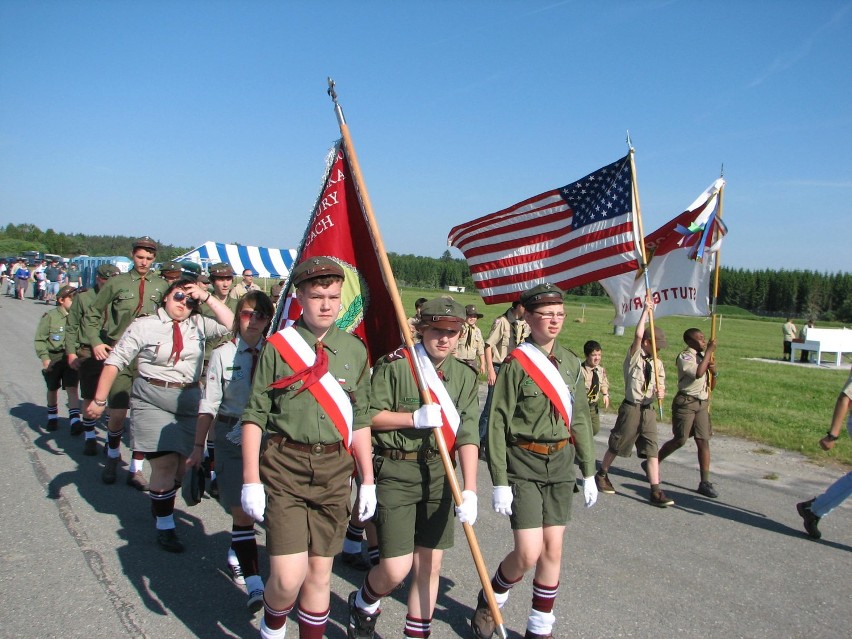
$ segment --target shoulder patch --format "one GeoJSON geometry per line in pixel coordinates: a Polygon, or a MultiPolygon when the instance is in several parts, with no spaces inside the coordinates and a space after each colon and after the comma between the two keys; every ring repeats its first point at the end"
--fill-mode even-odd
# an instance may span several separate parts
{"type": "Polygon", "coordinates": [[[385,355],[384,358],[386,361],[390,362],[406,358],[405,357],[405,347],[402,346],[397,349],[385,355]]]}
{"type": "Polygon", "coordinates": [[[691,361],[694,359],[691,353],[687,352],[683,352],[680,356],[683,361],[691,361]]]}

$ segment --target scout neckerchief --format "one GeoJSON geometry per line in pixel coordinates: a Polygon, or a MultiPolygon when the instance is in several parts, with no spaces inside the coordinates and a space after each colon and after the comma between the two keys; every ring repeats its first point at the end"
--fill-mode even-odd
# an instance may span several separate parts
{"type": "MultiPolygon", "coordinates": [[[[422,344],[417,343],[414,348],[417,361],[433,402],[438,404],[441,408],[442,422],[441,428],[448,450],[453,450],[455,445],[457,431],[460,424],[460,417],[455,406],[422,344]]],[[[418,378],[410,353],[408,349],[403,349],[403,353],[410,365],[416,382],[418,378]]]]}
{"type": "Polygon", "coordinates": [[[597,402],[600,389],[600,381],[596,366],[587,366],[584,361],[583,367],[592,372],[592,379],[587,394],[589,402],[592,403],[597,402]]]}
{"type": "Polygon", "coordinates": [[[298,392],[307,388],[329,416],[342,437],[346,448],[350,448],[352,439],[353,411],[350,399],[339,383],[327,369],[327,357],[320,341],[316,353],[294,327],[290,326],[272,335],[267,342],[275,348],[284,360],[295,372],[292,376],[273,382],[269,387],[280,388],[292,384],[297,378],[303,380],[303,385],[298,392]]]}
{"type": "Polygon", "coordinates": [[[524,370],[542,390],[564,421],[569,434],[572,415],[573,405],[567,386],[561,377],[558,370],[548,358],[536,346],[529,342],[524,342],[513,351],[510,357],[517,360],[524,370]]]}

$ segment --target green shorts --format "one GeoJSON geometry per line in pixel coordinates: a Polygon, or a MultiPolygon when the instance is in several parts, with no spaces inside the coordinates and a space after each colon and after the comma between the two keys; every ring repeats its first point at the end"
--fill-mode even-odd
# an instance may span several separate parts
{"type": "Polygon", "coordinates": [[[639,458],[653,458],[658,456],[657,422],[654,404],[644,406],[634,405],[624,401],[619,408],[617,419],[609,437],[608,444],[609,451],[621,457],[631,457],[634,444],[639,458]]]}
{"type": "Polygon", "coordinates": [[[134,379],[137,374],[137,366],[135,361],[121,370],[118,374],[110,389],[108,397],[108,404],[110,409],[129,409],[130,405],[130,394],[134,379]]]}
{"type": "Polygon", "coordinates": [[[91,356],[91,351],[87,346],[85,350],[81,349],[77,351],[79,366],[78,372],[79,376],[80,392],[81,398],[87,400],[94,400],[100,376],[103,369],[103,361],[100,361],[91,356]],[[81,352],[87,353],[85,357],[81,357],[81,352]]]}
{"type": "Polygon", "coordinates": [[[61,389],[66,389],[77,388],[78,384],[78,373],[67,364],[67,357],[63,355],[55,360],[51,355],[52,361],[48,369],[43,369],[42,372],[48,391],[57,391],[61,389]]]}
{"type": "Polygon", "coordinates": [[[712,424],[708,408],[709,400],[701,400],[692,396],[678,393],[672,401],[672,430],[674,438],[683,439],[691,437],[707,440],[712,438],[712,424]]]}
{"type": "Polygon", "coordinates": [[[547,455],[532,452],[516,446],[508,446],[506,453],[508,479],[513,495],[511,526],[513,530],[536,528],[553,525],[564,526],[570,520],[575,480],[574,458],[575,450],[573,445],[568,445],[554,453],[547,455]]]}
{"type": "Polygon", "coordinates": [[[375,456],[374,461],[378,506],[374,520],[377,530],[381,558],[388,558],[406,555],[414,551],[415,546],[430,549],[446,549],[452,547],[454,534],[453,519],[453,498],[440,456],[429,461],[399,460],[375,456]]]}

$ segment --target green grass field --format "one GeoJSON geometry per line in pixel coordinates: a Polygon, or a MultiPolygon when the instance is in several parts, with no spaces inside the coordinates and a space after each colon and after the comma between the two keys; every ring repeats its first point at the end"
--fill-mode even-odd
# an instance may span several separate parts
{"type": "MultiPolygon", "coordinates": [[[[822,452],[817,443],[828,429],[836,398],[849,374],[848,366],[839,371],[780,363],[782,351],[781,320],[770,322],[737,308],[720,309],[717,333],[717,359],[719,376],[712,400],[712,412],[715,433],[741,437],[760,443],[803,453],[819,460],[831,459],[852,466],[852,442],[844,435],[831,452],[822,452]]],[[[614,336],[612,324],[613,310],[608,300],[592,297],[568,297],[566,304],[566,321],[559,341],[583,358],[582,346],[589,338],[600,342],[603,348],[603,365],[607,368],[613,403],[609,411],[615,412],[623,394],[622,362],[634,331],[627,327],[623,336],[614,336]]],[[[676,371],[674,360],[683,347],[682,334],[689,327],[698,327],[710,338],[710,319],[678,316],[662,318],[656,322],[665,332],[669,346],[659,354],[668,374],[668,391],[664,406],[663,422],[670,422],[671,399],[676,391],[676,371]]],[[[484,316],[478,324],[486,336],[492,322],[508,305],[485,306],[477,293],[453,293],[453,297],[463,304],[475,304],[484,316]]],[[[414,301],[419,297],[431,298],[445,293],[436,290],[402,289],[401,294],[406,311],[413,315],[414,301]]],[[[844,362],[850,364],[848,355],[844,362]]]]}

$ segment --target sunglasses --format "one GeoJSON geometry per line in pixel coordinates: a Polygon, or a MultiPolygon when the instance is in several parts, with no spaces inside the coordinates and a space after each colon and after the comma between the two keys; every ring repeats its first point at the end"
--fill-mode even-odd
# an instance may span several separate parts
{"type": "Polygon", "coordinates": [[[270,317],[266,314],[258,311],[242,310],[240,313],[240,317],[244,319],[254,319],[260,321],[266,321],[270,317]]]}
{"type": "Polygon", "coordinates": [[[185,301],[185,304],[189,307],[193,307],[198,305],[198,300],[193,298],[183,291],[179,290],[174,292],[172,296],[175,301],[180,302],[185,301]]]}

